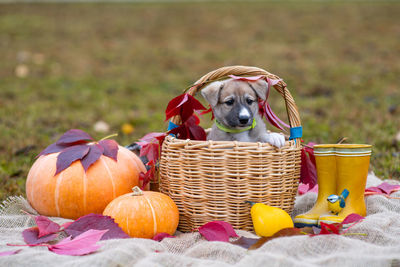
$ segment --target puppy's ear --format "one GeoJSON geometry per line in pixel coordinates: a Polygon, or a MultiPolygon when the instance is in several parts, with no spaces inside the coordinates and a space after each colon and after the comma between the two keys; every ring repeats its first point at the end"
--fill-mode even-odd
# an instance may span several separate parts
{"type": "Polygon", "coordinates": [[[216,81],[211,83],[201,90],[201,93],[202,95],[211,106],[211,107],[215,107],[219,100],[220,92],[222,89],[224,85],[224,82],[220,81],[216,81]]]}
{"type": "Polygon", "coordinates": [[[266,95],[268,86],[267,82],[263,79],[260,79],[254,82],[251,82],[249,83],[250,87],[254,90],[258,97],[264,100],[266,99],[266,95]]]}

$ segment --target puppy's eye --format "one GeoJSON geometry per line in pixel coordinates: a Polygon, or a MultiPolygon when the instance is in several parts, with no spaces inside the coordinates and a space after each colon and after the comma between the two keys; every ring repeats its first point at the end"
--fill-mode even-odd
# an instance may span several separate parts
{"type": "Polygon", "coordinates": [[[246,100],[249,105],[253,104],[254,102],[254,100],[250,99],[248,99],[246,100]]]}
{"type": "Polygon", "coordinates": [[[229,106],[232,106],[234,104],[234,100],[232,99],[225,101],[225,104],[229,106]]]}

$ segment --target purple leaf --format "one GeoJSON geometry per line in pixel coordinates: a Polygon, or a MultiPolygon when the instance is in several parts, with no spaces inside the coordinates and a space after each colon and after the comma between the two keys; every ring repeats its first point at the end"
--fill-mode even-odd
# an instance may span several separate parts
{"type": "Polygon", "coordinates": [[[50,145],[37,155],[36,158],[42,155],[45,155],[53,153],[59,152],[66,148],[68,146],[62,145],[58,145],[54,143],[50,145]]]}
{"type": "Polygon", "coordinates": [[[62,224],[61,226],[64,230],[66,228],[74,222],[72,220],[71,222],[67,222],[62,224]]]}
{"type": "Polygon", "coordinates": [[[46,217],[44,216],[35,216],[34,218],[37,225],[39,231],[38,238],[40,238],[47,235],[57,233],[60,229],[60,225],[52,221],[46,217]]]}
{"type": "Polygon", "coordinates": [[[46,243],[54,240],[57,236],[55,233],[46,235],[39,238],[39,231],[38,227],[33,227],[31,228],[25,229],[22,233],[24,240],[28,245],[34,245],[44,243],[46,243]]]}
{"type": "Polygon", "coordinates": [[[400,185],[392,185],[388,183],[384,182],[377,187],[384,193],[389,195],[394,192],[400,190],[400,185]]]}
{"type": "Polygon", "coordinates": [[[58,155],[56,165],[56,171],[55,175],[56,175],[62,171],[67,168],[74,162],[81,159],[87,155],[89,151],[89,146],[87,145],[78,145],[70,147],[69,147],[64,150],[58,155]]]}
{"type": "Polygon", "coordinates": [[[71,236],[64,239],[54,245],[49,245],[48,248],[51,251],[57,254],[64,255],[69,255],[76,256],[85,255],[94,252],[101,246],[96,244],[108,230],[96,230],[90,229],[71,240],[71,236]]]}
{"type": "Polygon", "coordinates": [[[341,224],[343,225],[357,222],[361,220],[366,219],[364,217],[354,213],[350,214],[345,218],[341,224]]]}
{"type": "Polygon", "coordinates": [[[113,159],[116,161],[117,161],[118,150],[119,148],[118,144],[116,141],[107,139],[108,140],[102,140],[97,143],[104,149],[103,155],[113,159]]]}
{"type": "Polygon", "coordinates": [[[8,251],[4,251],[0,252],[0,256],[6,256],[13,255],[18,253],[23,249],[17,249],[19,250],[8,251]]]}
{"type": "Polygon", "coordinates": [[[72,129],[68,131],[61,136],[56,143],[58,145],[67,145],[78,142],[85,141],[93,140],[93,138],[85,132],[81,130],[77,129],[72,129]]]}
{"type": "Polygon", "coordinates": [[[233,242],[230,243],[236,245],[237,245],[246,249],[250,248],[253,245],[258,242],[260,238],[249,238],[241,236],[239,239],[233,242]]]}
{"type": "Polygon", "coordinates": [[[82,159],[81,158],[81,163],[85,171],[86,172],[90,166],[98,160],[102,154],[103,154],[104,150],[102,146],[98,144],[92,144],[94,145],[89,145],[90,149],[86,156],[82,159]]]}
{"type": "Polygon", "coordinates": [[[159,241],[159,242],[163,240],[165,238],[174,238],[176,237],[171,235],[167,233],[162,232],[164,233],[159,233],[155,235],[152,239],[152,240],[159,241]]]}
{"type": "Polygon", "coordinates": [[[200,234],[206,239],[209,241],[218,241],[229,242],[229,237],[237,237],[237,235],[234,230],[232,226],[228,223],[221,221],[214,221],[207,223],[202,226],[198,229],[200,234]]]}
{"type": "Polygon", "coordinates": [[[119,226],[112,217],[108,216],[104,216],[100,214],[90,214],[81,217],[67,226],[64,230],[67,234],[72,236],[73,238],[91,229],[100,230],[109,230],[103,235],[101,240],[113,239],[124,238],[130,238],[119,226]]]}

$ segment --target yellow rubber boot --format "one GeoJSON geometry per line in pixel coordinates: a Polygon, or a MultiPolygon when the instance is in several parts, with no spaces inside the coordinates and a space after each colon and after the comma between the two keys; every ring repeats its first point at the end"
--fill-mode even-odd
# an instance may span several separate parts
{"type": "Polygon", "coordinates": [[[336,194],[340,194],[343,190],[347,189],[349,192],[348,196],[345,202],[345,206],[337,215],[323,216],[320,217],[319,222],[330,223],[341,223],[345,217],[352,213],[358,214],[362,216],[366,216],[366,209],[364,195],[370,160],[371,150],[371,145],[341,144],[337,144],[335,147],[336,152],[337,174],[337,189],[336,194]]]}
{"type": "Polygon", "coordinates": [[[312,209],[306,213],[299,215],[295,217],[294,222],[296,227],[309,227],[318,225],[318,221],[321,215],[325,215],[329,214],[327,199],[328,196],[336,193],[336,161],[334,145],[314,145],[314,153],[316,161],[317,174],[318,190],[318,195],[317,200],[312,209]]]}

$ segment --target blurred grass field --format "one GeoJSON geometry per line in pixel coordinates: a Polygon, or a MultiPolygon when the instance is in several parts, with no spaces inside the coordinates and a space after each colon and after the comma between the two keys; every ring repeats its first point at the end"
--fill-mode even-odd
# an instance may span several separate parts
{"type": "MultiPolygon", "coordinates": [[[[330,143],[347,136],[350,142],[374,144],[371,169],[382,178],[400,179],[400,141],[395,138],[400,129],[400,17],[400,3],[373,3],[270,2],[234,3],[74,4],[0,4],[0,199],[17,194],[24,194],[26,177],[36,155],[68,129],[79,127],[98,139],[115,132],[120,133],[116,140],[123,145],[129,144],[150,131],[165,131],[164,112],[167,102],[205,73],[225,65],[251,65],[261,67],[283,78],[294,96],[301,115],[305,142],[330,143]],[[104,132],[96,132],[93,125],[102,120],[110,127],[104,132]],[[134,126],[133,134],[121,134],[121,127],[125,122],[134,126]]],[[[285,118],[284,102],[276,93],[271,98],[272,107],[281,118],[285,118]]],[[[210,126],[208,114],[203,125],[210,126]]]]}

